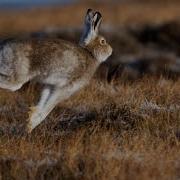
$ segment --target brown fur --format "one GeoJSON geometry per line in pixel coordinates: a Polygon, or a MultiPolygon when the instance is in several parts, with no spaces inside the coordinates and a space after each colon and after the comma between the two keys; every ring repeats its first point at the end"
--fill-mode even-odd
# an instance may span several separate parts
{"type": "Polygon", "coordinates": [[[103,38],[97,34],[101,18],[101,14],[97,12],[93,15],[92,10],[88,10],[87,15],[88,17],[90,13],[94,16],[90,17],[97,23],[96,30],[96,34],[92,34],[94,39],[88,36],[91,41],[89,48],[87,46],[83,47],[61,39],[33,39],[13,40],[9,40],[2,44],[2,48],[0,51],[0,87],[14,91],[20,89],[23,84],[31,80],[37,81],[45,85],[44,89],[42,91],[40,100],[36,106],[31,111],[28,124],[28,132],[30,132],[39,124],[40,124],[59,102],[65,100],[81,88],[88,84],[89,81],[95,72],[99,64],[110,56],[112,52],[112,49],[108,43],[102,45],[99,40],[103,38]]]}

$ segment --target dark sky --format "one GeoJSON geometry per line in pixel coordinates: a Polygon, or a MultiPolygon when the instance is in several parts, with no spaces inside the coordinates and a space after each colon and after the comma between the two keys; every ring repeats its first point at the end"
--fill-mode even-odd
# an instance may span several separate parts
{"type": "Polygon", "coordinates": [[[19,5],[19,7],[23,6],[21,7],[26,6],[24,7],[29,6],[44,5],[51,5],[55,4],[53,5],[60,4],[66,4],[77,0],[0,0],[0,7],[18,7],[19,5]]]}

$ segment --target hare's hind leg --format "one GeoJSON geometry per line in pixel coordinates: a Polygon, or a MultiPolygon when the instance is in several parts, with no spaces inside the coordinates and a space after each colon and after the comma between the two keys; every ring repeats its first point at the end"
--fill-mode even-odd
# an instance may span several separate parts
{"type": "Polygon", "coordinates": [[[24,83],[11,83],[10,81],[10,77],[0,73],[0,88],[5,89],[12,91],[15,91],[21,88],[23,84],[24,83]]]}

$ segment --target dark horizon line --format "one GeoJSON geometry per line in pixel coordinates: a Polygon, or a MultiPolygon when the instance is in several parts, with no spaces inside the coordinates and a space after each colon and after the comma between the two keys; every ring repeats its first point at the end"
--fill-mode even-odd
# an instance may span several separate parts
{"type": "Polygon", "coordinates": [[[56,2],[58,1],[50,2],[45,1],[47,2],[21,2],[23,3],[19,2],[18,3],[12,2],[5,2],[1,3],[0,1],[0,9],[20,9],[25,8],[40,7],[50,6],[61,5],[67,5],[75,2],[77,0],[68,0],[70,1],[56,2]]]}

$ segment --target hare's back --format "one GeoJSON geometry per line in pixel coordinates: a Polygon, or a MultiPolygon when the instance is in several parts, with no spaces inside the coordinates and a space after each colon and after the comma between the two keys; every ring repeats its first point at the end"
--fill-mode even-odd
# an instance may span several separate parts
{"type": "Polygon", "coordinates": [[[44,71],[42,72],[49,71],[56,71],[65,73],[73,71],[74,69],[80,65],[82,66],[86,66],[88,61],[88,59],[93,62],[91,54],[77,45],[72,43],[71,42],[59,39],[44,39],[42,40],[37,40],[31,41],[31,49],[32,49],[29,55],[30,61],[30,66],[32,71],[37,70],[44,71]]]}
{"type": "Polygon", "coordinates": [[[46,40],[40,40],[32,41],[31,44],[32,50],[30,56],[30,71],[33,72],[38,72],[39,74],[38,78],[46,83],[52,84],[51,83],[55,84],[59,82],[63,82],[72,81],[72,80],[81,78],[89,69],[94,63],[94,59],[89,52],[82,48],[77,45],[67,41],[59,39],[50,39],[46,40]]]}
{"type": "Polygon", "coordinates": [[[54,81],[57,79],[65,78],[63,79],[77,78],[82,75],[86,71],[90,64],[94,63],[94,59],[92,58],[91,54],[82,48],[77,45],[67,41],[59,39],[29,39],[27,40],[13,40],[7,41],[1,46],[0,53],[0,73],[7,75],[17,76],[18,77],[30,79],[36,77],[37,77],[41,80],[54,81]]]}
{"type": "Polygon", "coordinates": [[[29,69],[29,57],[28,59],[31,49],[31,45],[26,42],[13,40],[11,39],[6,39],[8,40],[1,41],[0,44],[0,73],[5,75],[8,76],[13,76],[17,74],[18,74],[18,69],[21,74],[21,68],[22,70],[27,72],[29,69]]]}

